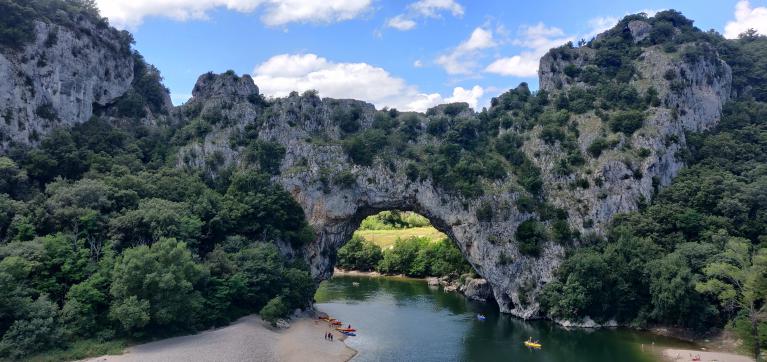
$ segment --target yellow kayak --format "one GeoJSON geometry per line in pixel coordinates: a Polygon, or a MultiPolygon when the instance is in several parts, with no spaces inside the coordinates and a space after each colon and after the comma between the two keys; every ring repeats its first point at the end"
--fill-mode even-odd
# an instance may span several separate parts
{"type": "Polygon", "coordinates": [[[539,349],[542,348],[542,345],[539,343],[532,342],[528,341],[525,341],[524,344],[526,347],[539,349]]]}

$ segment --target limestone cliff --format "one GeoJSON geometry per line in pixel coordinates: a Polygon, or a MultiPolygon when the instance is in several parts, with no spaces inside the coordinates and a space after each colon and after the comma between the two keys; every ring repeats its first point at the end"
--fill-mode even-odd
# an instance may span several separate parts
{"type": "Polygon", "coordinates": [[[17,49],[7,48],[0,50],[0,116],[4,119],[0,124],[0,149],[5,149],[11,141],[20,144],[34,144],[55,127],[69,126],[86,121],[91,117],[95,106],[106,106],[129,90],[133,78],[134,61],[125,34],[83,18],[68,19],[72,15],[61,12],[58,16],[70,20],[66,26],[51,22],[38,20],[34,21],[34,40],[17,49]]]}
{"type": "MultiPolygon", "coordinates": [[[[657,90],[657,103],[649,107],[644,125],[631,136],[609,131],[595,111],[574,116],[573,120],[578,130],[578,146],[584,154],[596,138],[607,137],[615,146],[596,157],[589,157],[584,168],[564,177],[558,176],[554,169],[564,155],[561,148],[548,146],[537,137],[525,144],[526,151],[543,171],[548,196],[554,204],[570,209],[571,225],[585,232],[592,231],[602,233],[614,214],[636,210],[640,201],[649,201],[658,187],[668,185],[684,165],[678,154],[686,148],[685,132],[699,132],[715,126],[719,120],[723,105],[730,97],[732,74],[729,66],[716,56],[690,58],[679,55],[690,48],[702,47],[708,52],[714,52],[708,44],[683,44],[678,52],[668,53],[659,45],[644,47],[634,64],[637,73],[627,83],[641,94],[646,94],[650,88],[657,90]],[[593,187],[577,188],[570,187],[575,180],[586,180],[593,187]]],[[[585,46],[580,48],[560,48],[550,52],[541,59],[540,72],[541,89],[554,94],[564,94],[576,88],[595,93],[595,87],[582,81],[582,77],[569,77],[563,70],[574,65],[578,70],[593,68],[596,56],[594,48],[585,46]]],[[[632,20],[622,30],[630,33],[635,43],[645,40],[651,27],[646,21],[632,20]]]]}

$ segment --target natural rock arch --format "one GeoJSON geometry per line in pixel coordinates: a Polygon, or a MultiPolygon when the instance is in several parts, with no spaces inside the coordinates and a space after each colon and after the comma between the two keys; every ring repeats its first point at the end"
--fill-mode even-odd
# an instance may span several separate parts
{"type": "MultiPolygon", "coordinates": [[[[472,181],[482,192],[467,196],[438,184],[432,176],[409,172],[413,159],[398,153],[396,145],[370,151],[376,155],[356,160],[348,148],[350,139],[372,130],[378,111],[370,104],[353,100],[320,99],[315,92],[293,93],[287,97],[265,100],[249,76],[238,77],[232,71],[221,75],[207,74],[199,78],[190,101],[173,112],[183,125],[196,118],[216,120],[212,130],[179,151],[178,167],[206,170],[213,178],[224,167],[263,167],[249,158],[243,142],[268,142],[285,152],[272,179],[284,187],[301,206],[318,237],[298,251],[284,244],[283,252],[305,258],[318,281],[331,276],[336,249],[346,242],[364,217],[388,209],[412,210],[426,216],[458,245],[465,258],[492,286],[501,311],[525,318],[538,317],[539,294],[565,256],[565,246],[550,239],[540,243],[538,255],[520,252],[520,244],[516,238],[517,228],[526,220],[538,220],[551,227],[542,210],[523,207],[522,198],[531,199],[530,190],[522,186],[521,177],[505,168],[499,177],[481,177],[472,181]]],[[[649,93],[649,86],[655,89],[659,104],[648,107],[640,129],[626,134],[614,132],[615,148],[600,154],[590,154],[587,149],[606,129],[603,118],[592,112],[570,114],[566,122],[577,129],[575,149],[583,155],[581,167],[563,176],[556,168],[568,155],[558,141],[544,142],[540,124],[514,131],[501,125],[487,141],[493,143],[506,133],[515,132],[519,137],[518,149],[540,173],[540,193],[531,197],[547,207],[567,211],[559,220],[576,233],[602,235],[614,214],[636,210],[640,202],[651,199],[657,188],[668,184],[685,164],[676,156],[686,145],[685,133],[705,130],[717,124],[723,104],[729,99],[732,76],[729,66],[720,59],[704,58],[691,61],[674,57],[656,46],[645,48],[636,61],[637,80],[629,83],[640,94],[649,93]],[[672,91],[666,76],[670,70],[683,72],[687,80],[683,88],[672,91]],[[633,150],[645,150],[640,157],[633,150]]],[[[426,151],[444,144],[445,140],[424,130],[439,118],[488,123],[488,113],[500,117],[514,113],[496,101],[487,113],[477,114],[464,105],[441,105],[423,113],[399,114],[411,134],[400,146],[414,145],[426,151]]],[[[578,48],[558,48],[541,58],[541,89],[552,97],[560,97],[573,87],[586,87],[560,72],[570,66],[582,67],[593,60],[595,50],[586,46],[578,48]]],[[[531,96],[525,84],[505,94],[531,96]]],[[[566,247],[579,247],[576,238],[566,247]]],[[[554,112],[558,109],[549,103],[548,108],[554,112]]]]}
{"type": "Polygon", "coordinates": [[[495,297],[503,311],[523,317],[533,317],[538,308],[537,303],[527,303],[518,299],[519,290],[525,288],[533,289],[551,279],[553,271],[564,254],[564,248],[556,243],[547,243],[542,254],[536,258],[521,255],[512,241],[518,225],[530,217],[517,211],[512,207],[516,194],[502,194],[470,201],[447,193],[436,188],[429,182],[411,182],[404,175],[374,167],[366,170],[358,169],[364,181],[344,190],[334,190],[327,194],[308,189],[289,179],[280,178],[280,181],[305,210],[308,220],[317,232],[317,241],[306,246],[304,253],[315,277],[323,279],[331,277],[335,259],[335,251],[348,241],[363,219],[379,212],[393,209],[416,212],[428,218],[434,227],[445,234],[457,244],[465,258],[480,276],[486,278],[493,287],[495,297]],[[508,209],[495,214],[498,221],[478,221],[476,209],[489,200],[508,209]],[[374,183],[368,183],[367,177],[374,177],[374,183]],[[493,244],[487,240],[500,240],[493,244]]]}

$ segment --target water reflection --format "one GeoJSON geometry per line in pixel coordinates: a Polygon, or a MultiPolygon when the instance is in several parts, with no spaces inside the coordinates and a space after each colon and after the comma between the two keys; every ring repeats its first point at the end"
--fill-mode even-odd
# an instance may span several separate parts
{"type": "Polygon", "coordinates": [[[353,361],[623,361],[654,361],[654,354],[641,352],[642,343],[650,351],[653,342],[669,344],[674,342],[653,335],[627,330],[566,330],[550,322],[540,321],[527,322],[500,313],[496,305],[474,302],[454,293],[445,293],[419,280],[379,277],[339,276],[323,283],[316,295],[317,308],[358,328],[358,336],[349,339],[347,344],[361,352],[353,361]],[[540,340],[544,347],[540,350],[529,350],[521,343],[529,337],[540,340]],[[486,321],[476,320],[477,312],[486,315],[486,321]]]}

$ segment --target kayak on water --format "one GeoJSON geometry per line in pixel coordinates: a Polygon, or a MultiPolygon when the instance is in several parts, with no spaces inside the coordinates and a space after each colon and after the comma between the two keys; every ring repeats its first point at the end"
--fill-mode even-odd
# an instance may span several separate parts
{"type": "Polygon", "coordinates": [[[335,329],[341,332],[356,332],[356,329],[352,328],[339,328],[341,327],[335,329]]]}
{"type": "Polygon", "coordinates": [[[481,321],[482,321],[486,320],[486,317],[485,316],[481,314],[477,314],[477,319],[481,321]]]}
{"type": "Polygon", "coordinates": [[[348,336],[356,336],[356,334],[355,333],[342,331],[341,333],[348,336]]]}
{"type": "Polygon", "coordinates": [[[539,343],[529,341],[525,341],[524,344],[526,347],[538,349],[542,348],[542,345],[539,343]]]}
{"type": "Polygon", "coordinates": [[[331,321],[330,324],[333,325],[342,325],[343,323],[339,321],[331,321]]]}

